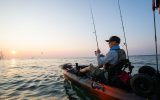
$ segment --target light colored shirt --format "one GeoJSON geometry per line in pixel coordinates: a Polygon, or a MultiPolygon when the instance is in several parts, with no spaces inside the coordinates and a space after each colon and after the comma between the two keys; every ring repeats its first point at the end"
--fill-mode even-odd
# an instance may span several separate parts
{"type": "Polygon", "coordinates": [[[102,57],[101,58],[99,54],[97,57],[98,64],[99,66],[102,65],[107,64],[108,63],[113,65],[117,63],[118,61],[118,54],[117,49],[118,51],[120,49],[119,45],[115,45],[117,46],[113,46],[110,50],[106,55],[107,56],[102,57]]]}

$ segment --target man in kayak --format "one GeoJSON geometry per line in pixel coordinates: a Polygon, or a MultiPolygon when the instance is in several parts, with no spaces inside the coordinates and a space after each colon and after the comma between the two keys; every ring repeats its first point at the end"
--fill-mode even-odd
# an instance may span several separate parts
{"type": "Polygon", "coordinates": [[[126,59],[126,55],[124,50],[119,48],[121,47],[119,46],[120,42],[120,38],[117,36],[112,36],[108,39],[110,40],[106,40],[106,43],[107,41],[110,48],[110,51],[104,56],[101,55],[101,51],[98,49],[99,50],[95,51],[95,55],[97,56],[98,65],[100,67],[94,67],[95,66],[89,65],[91,66],[81,69],[80,68],[80,73],[85,73],[87,72],[91,74],[91,76],[95,76],[102,79],[104,82],[104,80],[108,80],[109,76],[108,73],[110,69],[111,68],[117,64],[118,62],[119,61],[125,59],[126,59]],[[103,69],[98,68],[101,67],[103,67],[103,69]]]}

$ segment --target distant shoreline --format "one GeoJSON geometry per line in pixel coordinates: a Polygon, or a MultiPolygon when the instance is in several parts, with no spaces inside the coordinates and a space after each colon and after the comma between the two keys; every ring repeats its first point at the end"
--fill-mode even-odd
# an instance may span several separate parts
{"type": "MultiPolygon", "coordinates": [[[[34,57],[28,58],[29,57],[24,58],[26,57],[20,58],[18,57],[14,59],[62,59],[75,58],[75,59],[78,58],[96,58],[96,56],[92,56],[88,57],[90,56],[86,57],[80,57],[76,56],[74,57],[48,57],[40,58],[36,57],[32,58],[34,57]]],[[[134,57],[147,56],[157,56],[155,55],[129,55],[130,57],[134,57]]],[[[11,60],[13,58],[6,58],[4,59],[0,59],[3,60],[11,60]]],[[[159,57],[160,55],[160,54],[158,55],[159,57]]]]}

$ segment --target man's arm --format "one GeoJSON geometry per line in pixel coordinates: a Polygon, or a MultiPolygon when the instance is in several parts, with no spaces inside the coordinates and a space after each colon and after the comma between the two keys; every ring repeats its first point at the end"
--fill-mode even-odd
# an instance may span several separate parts
{"type": "MultiPolygon", "coordinates": [[[[100,66],[111,62],[114,58],[115,60],[115,58],[117,55],[118,54],[114,51],[111,51],[107,53],[106,56],[102,57],[101,58],[99,54],[97,57],[98,65],[100,66]]],[[[113,60],[113,62],[114,62],[114,61],[113,60]]]]}

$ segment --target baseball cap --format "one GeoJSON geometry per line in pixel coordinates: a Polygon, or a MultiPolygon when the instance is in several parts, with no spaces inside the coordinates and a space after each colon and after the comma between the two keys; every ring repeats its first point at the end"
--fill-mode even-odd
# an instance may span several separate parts
{"type": "Polygon", "coordinates": [[[107,39],[106,42],[110,42],[114,41],[118,43],[120,43],[120,38],[117,36],[111,36],[108,41],[107,39]]]}

